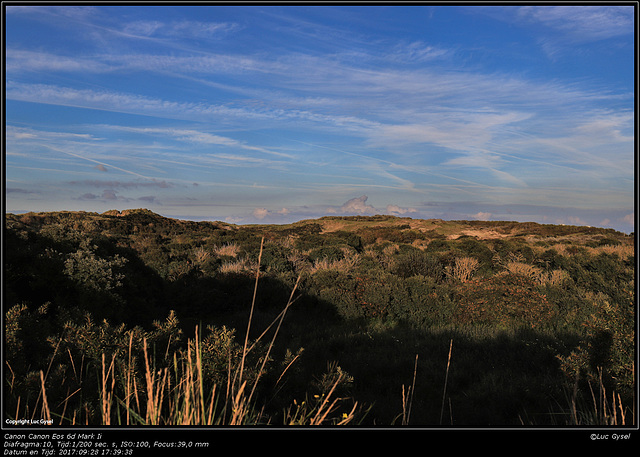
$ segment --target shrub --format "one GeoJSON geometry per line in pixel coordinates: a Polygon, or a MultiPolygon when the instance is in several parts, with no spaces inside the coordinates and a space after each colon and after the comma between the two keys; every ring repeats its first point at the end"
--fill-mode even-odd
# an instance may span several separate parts
{"type": "Polygon", "coordinates": [[[456,293],[456,322],[478,324],[488,324],[500,326],[524,325],[536,328],[549,325],[557,311],[553,305],[547,299],[545,295],[538,291],[536,284],[531,279],[520,276],[510,275],[501,275],[482,281],[470,281],[460,286],[456,293]]]}
{"type": "Polygon", "coordinates": [[[392,296],[390,284],[394,277],[385,277],[383,281],[381,278],[366,274],[355,276],[333,269],[324,269],[319,271],[310,278],[308,284],[309,292],[320,299],[333,305],[340,316],[347,319],[356,319],[366,317],[382,317],[386,315],[392,296]]]}
{"type": "MultiPolygon", "coordinates": [[[[65,274],[81,285],[95,291],[102,292],[109,292],[121,286],[124,275],[117,271],[125,265],[128,260],[118,255],[111,258],[104,258],[98,257],[94,251],[85,246],[70,255],[65,262],[65,266],[64,270],[65,274]]],[[[93,246],[94,250],[98,246],[93,246]]]]}
{"type": "Polygon", "coordinates": [[[583,322],[587,331],[584,339],[580,346],[568,355],[559,357],[562,369],[574,383],[579,379],[585,379],[594,382],[600,382],[605,378],[605,384],[611,384],[616,391],[625,395],[627,402],[631,399],[634,386],[634,361],[635,319],[635,310],[632,287],[627,287],[626,292],[627,299],[619,302],[614,302],[606,295],[602,293],[587,293],[582,306],[586,307],[590,312],[588,316],[583,322]]]}
{"type": "Polygon", "coordinates": [[[391,263],[391,271],[395,274],[401,277],[406,278],[418,275],[432,278],[438,282],[442,281],[445,275],[445,271],[443,266],[435,255],[417,249],[413,249],[407,253],[396,256],[391,263]]]}
{"type": "Polygon", "coordinates": [[[449,241],[442,239],[432,239],[434,240],[430,241],[428,245],[426,250],[430,252],[442,251],[443,250],[450,249],[451,245],[450,246],[449,241]]]}
{"type": "MultiPolygon", "coordinates": [[[[289,260],[291,253],[290,249],[272,242],[266,242],[263,247],[261,256],[260,268],[265,271],[277,272],[279,273],[290,272],[294,270],[294,266],[289,260]]],[[[259,250],[248,253],[248,260],[257,264],[259,255],[259,250]]]]}
{"type": "MultiPolygon", "coordinates": [[[[126,215],[61,214],[8,216],[6,227],[5,302],[6,412],[24,417],[39,413],[45,386],[53,417],[63,417],[64,423],[212,423],[221,424],[231,418],[225,403],[247,414],[232,419],[237,423],[340,423],[343,417],[327,398],[355,393],[368,401],[386,404],[371,422],[391,422],[395,415],[393,391],[400,397],[398,367],[420,352],[422,382],[417,383],[415,417],[430,419],[429,408],[439,411],[442,399],[425,391],[442,389],[435,357],[421,357],[453,339],[467,346],[452,363],[453,417],[461,424],[481,417],[518,423],[520,399],[534,399],[539,410],[562,389],[559,365],[572,384],[579,377],[630,399],[634,386],[635,296],[633,243],[613,233],[561,230],[535,225],[528,228],[549,235],[566,234],[530,244],[530,237],[481,240],[468,237],[451,240],[432,232],[425,251],[405,243],[417,237],[408,225],[370,227],[372,219],[383,225],[393,219],[346,218],[351,231],[324,233],[320,224],[222,228],[214,224],[185,223],[134,210],[126,215]],[[247,355],[236,341],[235,330],[246,318],[252,291],[258,290],[250,335],[272,335],[276,326],[268,327],[298,274],[302,273],[304,289],[281,327],[287,336],[269,356],[260,340],[247,355]],[[229,376],[245,356],[247,385],[260,378],[268,387],[257,387],[254,398],[267,401],[264,410],[253,406],[229,376]],[[151,324],[153,318],[166,316],[170,308],[206,325],[194,340],[186,340],[174,318],[151,324]],[[265,237],[259,287],[254,289],[262,233],[265,237]],[[325,376],[308,381],[329,360],[336,360],[325,376]],[[498,359],[503,363],[499,369],[490,365],[498,359]],[[487,406],[491,414],[476,413],[487,406]]],[[[524,235],[525,225],[495,223],[487,226],[524,235]]],[[[438,228],[449,235],[456,225],[438,228]]]]}
{"type": "Polygon", "coordinates": [[[357,233],[361,238],[364,245],[376,243],[379,240],[389,241],[393,243],[401,243],[410,244],[419,239],[425,239],[425,235],[421,232],[409,228],[409,225],[400,225],[402,226],[388,227],[379,226],[363,228],[358,230],[357,233]]]}
{"type": "Polygon", "coordinates": [[[450,289],[444,285],[439,285],[430,277],[413,276],[403,280],[396,280],[390,283],[393,296],[388,314],[392,320],[405,322],[414,327],[424,329],[449,325],[454,322],[453,303],[450,298],[450,289]]]}
{"type": "Polygon", "coordinates": [[[479,264],[484,265],[489,265],[491,264],[494,253],[487,245],[486,243],[470,238],[465,238],[456,242],[456,248],[462,252],[465,256],[474,258],[478,260],[479,264]]]}
{"type": "Polygon", "coordinates": [[[308,256],[309,260],[313,262],[324,259],[328,261],[335,261],[340,260],[344,258],[344,254],[343,250],[336,246],[325,246],[318,248],[314,249],[310,252],[308,256]]]}

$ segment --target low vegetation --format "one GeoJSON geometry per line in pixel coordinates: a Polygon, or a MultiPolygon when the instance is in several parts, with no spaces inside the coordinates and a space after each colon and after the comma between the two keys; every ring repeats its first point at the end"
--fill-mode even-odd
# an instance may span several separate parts
{"type": "Polygon", "coordinates": [[[140,425],[328,425],[501,426],[634,425],[635,260],[634,237],[608,229],[509,222],[417,220],[387,216],[330,217],[284,225],[237,226],[220,222],[197,222],[168,219],[146,210],[98,213],[69,212],[10,214],[5,216],[4,308],[5,340],[5,419],[44,418],[63,425],[140,425]]]}

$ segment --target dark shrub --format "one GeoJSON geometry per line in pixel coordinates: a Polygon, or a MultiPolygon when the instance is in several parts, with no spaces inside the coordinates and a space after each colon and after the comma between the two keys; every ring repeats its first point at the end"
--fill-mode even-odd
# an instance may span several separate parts
{"type": "Polygon", "coordinates": [[[339,247],[335,246],[322,246],[324,247],[317,248],[313,250],[309,253],[309,260],[314,261],[325,259],[332,261],[340,260],[344,257],[344,253],[339,247]]]}
{"type": "Polygon", "coordinates": [[[392,272],[400,277],[407,278],[419,275],[432,278],[438,282],[444,279],[445,274],[443,265],[439,261],[437,257],[433,254],[416,249],[409,252],[398,255],[392,264],[392,272]]]}

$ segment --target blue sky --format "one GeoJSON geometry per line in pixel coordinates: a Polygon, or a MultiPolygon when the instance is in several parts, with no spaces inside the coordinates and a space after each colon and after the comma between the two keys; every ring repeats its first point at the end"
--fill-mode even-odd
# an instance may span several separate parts
{"type": "Polygon", "coordinates": [[[169,217],[239,223],[284,223],[327,215],[386,214],[423,218],[536,221],[542,223],[603,226],[627,232],[634,231],[634,28],[635,12],[633,6],[437,6],[428,4],[413,6],[20,6],[6,5],[6,112],[5,199],[7,212],[74,210],[103,212],[110,209],[145,208],[169,217]]]}

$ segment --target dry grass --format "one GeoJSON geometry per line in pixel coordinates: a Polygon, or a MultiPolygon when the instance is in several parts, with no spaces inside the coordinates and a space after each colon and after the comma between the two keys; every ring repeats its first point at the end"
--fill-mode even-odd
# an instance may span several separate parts
{"type": "MultiPolygon", "coordinates": [[[[588,425],[611,426],[623,426],[627,425],[627,412],[622,403],[620,395],[611,391],[610,401],[602,379],[602,370],[599,368],[599,375],[598,384],[595,389],[590,381],[589,386],[591,393],[591,405],[583,404],[577,400],[577,382],[572,396],[570,400],[571,405],[570,410],[570,425],[575,425],[579,426],[588,425]]],[[[633,417],[630,423],[635,424],[633,417]]]]}
{"type": "Polygon", "coordinates": [[[338,260],[330,260],[326,258],[320,259],[315,261],[309,270],[311,274],[324,270],[333,270],[343,272],[350,272],[360,263],[360,254],[352,254],[350,255],[338,260]]]}
{"type": "Polygon", "coordinates": [[[569,273],[561,269],[557,269],[550,272],[546,278],[546,284],[556,286],[560,286],[570,279],[569,273]]]}
{"type": "Polygon", "coordinates": [[[258,264],[252,262],[247,259],[236,259],[238,260],[225,262],[219,267],[219,272],[224,274],[229,273],[250,273],[255,272],[258,268],[258,264]]]}
{"type": "Polygon", "coordinates": [[[235,243],[230,243],[215,247],[213,251],[217,256],[224,256],[237,257],[240,251],[240,246],[235,243]]]}
{"type": "Polygon", "coordinates": [[[287,259],[293,266],[296,272],[301,272],[307,269],[308,265],[307,256],[309,254],[296,249],[292,249],[290,253],[287,257],[287,259]]]}
{"type": "Polygon", "coordinates": [[[467,282],[472,276],[475,271],[479,266],[479,262],[476,258],[470,257],[460,257],[455,260],[454,266],[448,269],[449,276],[453,278],[462,282],[467,282]]]}
{"type": "Polygon", "coordinates": [[[592,255],[598,255],[603,253],[613,255],[617,255],[620,259],[625,260],[635,255],[635,250],[633,245],[628,244],[614,245],[606,245],[595,247],[587,247],[587,251],[592,255]]]}
{"type": "Polygon", "coordinates": [[[505,268],[509,273],[525,277],[533,280],[537,282],[541,282],[540,279],[544,273],[542,269],[529,264],[522,262],[514,261],[510,261],[506,263],[505,268]]]}
{"type": "Polygon", "coordinates": [[[616,255],[622,260],[626,260],[635,255],[635,249],[633,244],[605,245],[593,247],[582,244],[569,244],[561,240],[557,240],[560,241],[548,246],[538,246],[532,245],[532,247],[537,253],[541,253],[549,249],[555,250],[559,255],[569,257],[575,254],[577,247],[584,249],[587,254],[594,256],[602,254],[616,255]]]}
{"type": "MultiPolygon", "coordinates": [[[[231,257],[236,258],[240,251],[240,246],[234,243],[230,243],[224,245],[213,247],[215,248],[208,248],[204,246],[199,246],[193,250],[193,256],[195,264],[205,264],[212,256],[225,257],[231,257]]],[[[233,265],[233,262],[226,262],[232,265],[233,265]]],[[[239,262],[236,266],[237,268],[240,264],[239,262]]],[[[229,267],[233,271],[233,267],[229,267]]]]}
{"type": "Polygon", "coordinates": [[[371,247],[368,247],[364,250],[363,255],[369,257],[379,263],[383,268],[387,269],[391,267],[393,263],[393,257],[399,250],[399,244],[391,244],[384,247],[381,252],[378,250],[371,247]]]}
{"type": "Polygon", "coordinates": [[[547,285],[560,286],[569,279],[569,275],[566,271],[558,269],[547,273],[542,269],[523,262],[513,261],[505,263],[505,270],[512,274],[525,277],[541,285],[547,285]]]}
{"type": "Polygon", "coordinates": [[[205,247],[201,246],[195,249],[193,254],[196,263],[200,264],[205,263],[211,256],[211,254],[205,247]]]}

